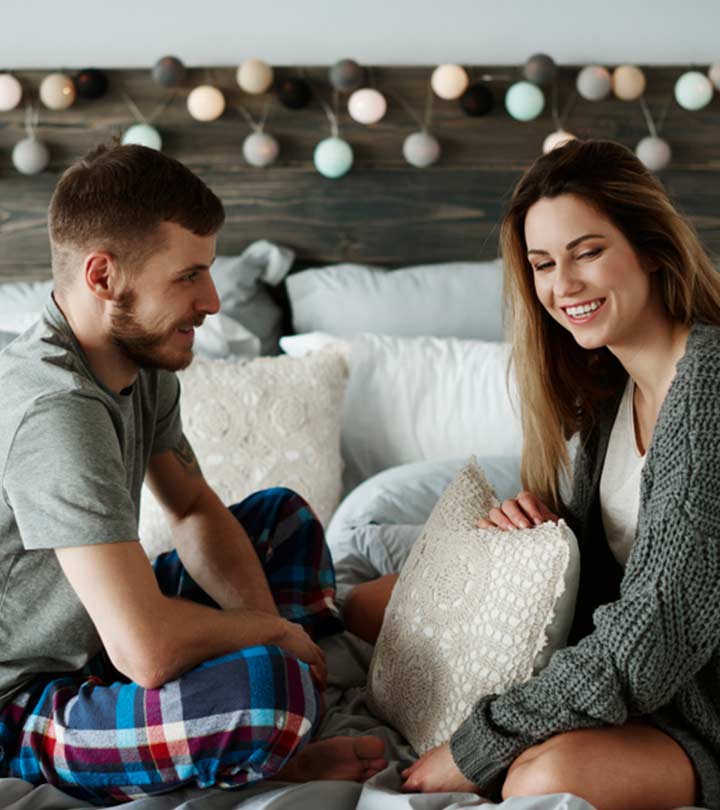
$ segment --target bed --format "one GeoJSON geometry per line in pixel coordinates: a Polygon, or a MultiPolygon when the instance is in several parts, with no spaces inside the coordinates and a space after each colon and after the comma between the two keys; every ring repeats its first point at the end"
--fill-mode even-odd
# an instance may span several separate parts
{"type": "MultiPolygon", "coordinates": [[[[440,495],[470,455],[475,454],[499,498],[512,497],[519,489],[520,426],[512,379],[507,377],[508,345],[504,343],[501,310],[501,267],[498,261],[422,265],[389,273],[355,264],[307,269],[289,276],[287,287],[294,333],[279,340],[282,356],[260,356],[261,351],[277,352],[277,338],[287,323],[260,282],[279,282],[292,267],[292,251],[264,241],[251,246],[241,257],[222,257],[213,269],[224,312],[198,331],[197,360],[181,375],[186,429],[210,481],[228,501],[268,485],[290,485],[311,500],[323,521],[335,563],[340,604],[354,585],[402,569],[440,495]],[[215,408],[194,408],[208,382],[213,386],[215,408]],[[249,330],[246,314],[265,313],[249,330]],[[247,409],[255,416],[238,418],[247,409]]],[[[367,679],[374,648],[349,632],[323,640],[330,675],[326,711],[318,737],[372,733],[384,738],[389,766],[365,784],[340,781],[299,784],[262,783],[235,791],[184,789],[131,802],[140,810],[198,807],[260,809],[294,808],[448,810],[494,803],[474,794],[402,794],[400,771],[418,756],[399,732],[376,716],[368,702],[367,679]]],[[[49,286],[41,283],[7,286],[0,295],[0,333],[11,335],[33,320],[49,286]]],[[[87,806],[49,785],[34,788],[18,779],[1,779],[0,808],[44,810],[87,806]]],[[[161,513],[148,491],[144,495],[141,536],[149,558],[170,546],[161,513]]],[[[591,806],[577,796],[561,795],[509,799],[498,804],[511,810],[585,810],[591,806]]]]}

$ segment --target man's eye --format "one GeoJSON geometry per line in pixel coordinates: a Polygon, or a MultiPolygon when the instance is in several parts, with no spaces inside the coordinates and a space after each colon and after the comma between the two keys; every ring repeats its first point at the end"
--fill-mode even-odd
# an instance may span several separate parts
{"type": "Polygon", "coordinates": [[[195,272],[193,272],[188,274],[183,277],[183,280],[188,281],[194,281],[197,277],[198,274],[195,272]]]}

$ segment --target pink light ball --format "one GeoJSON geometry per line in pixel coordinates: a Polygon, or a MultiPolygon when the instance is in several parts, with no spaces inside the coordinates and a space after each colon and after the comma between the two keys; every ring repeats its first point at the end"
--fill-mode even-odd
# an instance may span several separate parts
{"type": "Polygon", "coordinates": [[[254,132],[246,137],[243,143],[243,155],[246,161],[251,165],[258,168],[264,168],[274,163],[278,156],[279,152],[279,145],[277,140],[270,134],[263,132],[254,132]]]}
{"type": "Polygon", "coordinates": [[[365,125],[371,125],[380,121],[384,116],[387,110],[387,103],[384,96],[378,91],[372,88],[362,88],[352,93],[348,100],[348,111],[353,120],[365,125]]]}
{"type": "Polygon", "coordinates": [[[16,108],[22,99],[23,92],[21,84],[16,77],[9,73],[2,73],[0,76],[0,111],[5,112],[16,108]]]}

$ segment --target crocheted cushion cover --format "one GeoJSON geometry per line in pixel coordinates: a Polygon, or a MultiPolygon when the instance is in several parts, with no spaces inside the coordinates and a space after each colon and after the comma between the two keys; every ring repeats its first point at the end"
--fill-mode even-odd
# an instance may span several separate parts
{"type": "MultiPolygon", "coordinates": [[[[186,370],[179,372],[181,387],[180,401],[184,432],[195,452],[206,479],[226,505],[240,501],[257,490],[275,486],[286,486],[303,495],[326,526],[339,501],[342,488],[341,476],[340,433],[342,404],[348,371],[345,357],[327,350],[300,358],[282,356],[257,358],[250,361],[196,358],[186,370]]],[[[161,508],[150,489],[143,485],[140,524],[140,540],[150,559],[172,547],[172,538],[161,508]]]]}
{"type": "Polygon", "coordinates": [[[389,604],[372,659],[368,680],[370,704],[375,712],[403,734],[419,754],[448,741],[481,696],[503,692],[512,685],[526,680],[546,665],[553,652],[566,644],[573,616],[579,576],[579,555],[574,535],[563,520],[524,530],[477,529],[476,522],[498,502],[482,470],[473,459],[462,469],[441,496],[403,568],[389,604]]]}

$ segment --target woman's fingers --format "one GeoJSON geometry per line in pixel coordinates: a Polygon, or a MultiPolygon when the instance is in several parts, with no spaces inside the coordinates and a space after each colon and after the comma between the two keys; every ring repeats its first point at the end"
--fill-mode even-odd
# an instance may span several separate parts
{"type": "Polygon", "coordinates": [[[499,528],[506,530],[517,528],[524,529],[535,525],[539,525],[548,520],[557,522],[560,518],[537,499],[535,495],[524,490],[514,499],[507,499],[498,507],[491,509],[486,518],[480,518],[476,524],[478,528],[499,528]]]}

